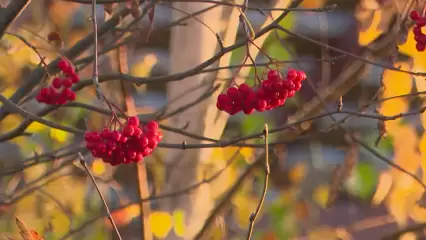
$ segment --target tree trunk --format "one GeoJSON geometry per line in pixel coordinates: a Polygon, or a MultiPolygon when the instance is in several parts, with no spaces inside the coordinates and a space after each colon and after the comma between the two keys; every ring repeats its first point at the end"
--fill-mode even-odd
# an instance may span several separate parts
{"type": "MultiPolygon", "coordinates": [[[[173,73],[185,71],[194,67],[211,57],[217,48],[217,41],[213,33],[200,22],[192,20],[184,27],[177,27],[172,30],[171,43],[171,69],[173,73]]],[[[212,149],[193,149],[189,150],[169,150],[165,161],[167,165],[164,192],[172,192],[189,186],[201,181],[204,167],[211,154],[212,149]]],[[[215,101],[222,88],[208,99],[170,119],[169,125],[179,128],[186,126],[185,130],[194,134],[211,138],[220,139],[229,116],[217,110],[215,101]]],[[[171,212],[175,210],[183,210],[185,214],[187,227],[184,239],[192,239],[202,227],[214,205],[208,184],[203,184],[188,195],[183,195],[162,201],[161,205],[164,210],[171,212]]],[[[212,87],[211,82],[196,90],[184,94],[185,97],[178,100],[173,100],[189,89],[193,89],[211,76],[201,74],[176,82],[168,83],[168,96],[171,106],[168,111],[173,111],[184,105],[192,102],[212,87]]],[[[229,15],[226,31],[223,37],[223,45],[228,46],[235,42],[239,22],[238,20],[239,12],[235,7],[229,15]]],[[[215,9],[196,17],[202,22],[209,26],[215,32],[220,33],[223,7],[216,7],[215,9]]],[[[175,3],[175,7],[188,13],[209,7],[208,3],[175,3]]],[[[176,143],[185,140],[187,144],[202,143],[203,141],[186,138],[178,134],[169,133],[165,136],[166,142],[176,143]]],[[[220,67],[230,65],[230,54],[224,56],[219,62],[220,67]]],[[[287,7],[290,0],[277,0],[273,7],[287,7]]],[[[271,23],[281,12],[272,12],[273,17],[267,17],[262,27],[271,23]]],[[[266,34],[255,41],[257,46],[261,46],[269,34],[266,34]]],[[[251,56],[255,58],[259,52],[256,47],[250,46],[251,56]]],[[[247,77],[249,68],[243,68],[240,74],[247,77]]],[[[245,77],[237,78],[236,81],[239,85],[245,81],[245,77]]],[[[174,233],[170,233],[167,239],[176,239],[177,237],[174,233]]],[[[186,16],[175,12],[174,19],[186,16]]],[[[237,0],[236,4],[241,4],[243,0],[237,0]]],[[[219,77],[223,77],[223,72],[219,72],[219,77]]]]}
{"type": "MultiPolygon", "coordinates": [[[[217,45],[215,34],[220,32],[223,8],[219,6],[196,17],[199,21],[192,19],[188,21],[186,27],[173,27],[171,37],[171,72],[175,73],[190,69],[211,58],[216,53],[217,45]],[[200,21],[210,27],[214,32],[199,22],[200,21]]],[[[207,160],[210,156],[211,151],[207,149],[199,150],[168,150],[166,160],[166,180],[164,188],[164,192],[172,192],[194,184],[200,180],[203,167],[203,160],[207,160]]],[[[164,200],[159,204],[165,211],[183,210],[185,214],[186,226],[185,239],[192,239],[208,215],[213,205],[209,190],[207,185],[202,185],[189,195],[183,195],[164,200]]],[[[173,111],[193,101],[210,89],[212,85],[208,83],[194,91],[186,92],[200,85],[206,78],[208,74],[199,74],[180,81],[168,83],[169,110],[173,111]],[[179,98],[183,93],[184,97],[179,98]]],[[[205,131],[208,127],[206,119],[206,109],[211,100],[206,100],[187,110],[169,119],[169,125],[177,128],[181,128],[187,125],[186,131],[203,136],[205,131]]],[[[186,13],[190,14],[210,6],[208,3],[182,3],[173,3],[174,7],[186,13]]],[[[168,133],[164,136],[167,142],[180,142],[184,140],[188,143],[200,143],[200,141],[184,137],[178,134],[168,133]]],[[[187,15],[173,10],[173,19],[177,20],[187,15]]],[[[174,232],[170,232],[167,239],[178,239],[174,232]]]]}

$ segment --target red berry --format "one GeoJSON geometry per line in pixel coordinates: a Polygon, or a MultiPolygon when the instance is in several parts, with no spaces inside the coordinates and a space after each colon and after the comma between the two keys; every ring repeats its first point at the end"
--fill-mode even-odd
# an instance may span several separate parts
{"type": "Polygon", "coordinates": [[[270,70],[268,73],[268,77],[267,75],[268,80],[275,81],[279,80],[280,79],[280,75],[278,71],[276,70],[270,70]]]}
{"type": "Polygon", "coordinates": [[[127,124],[131,126],[135,126],[134,127],[138,126],[140,122],[139,121],[138,117],[136,116],[132,116],[128,118],[127,124]]]}
{"type": "Polygon", "coordinates": [[[44,96],[39,92],[36,97],[36,100],[39,102],[44,102],[44,96]]]}
{"type": "Polygon", "coordinates": [[[66,100],[72,101],[75,100],[76,96],[75,92],[69,88],[65,88],[65,90],[64,88],[61,94],[61,97],[66,100]]]}
{"type": "Polygon", "coordinates": [[[157,139],[150,139],[149,142],[148,147],[153,149],[153,148],[157,147],[158,143],[156,140],[157,139]]]}
{"type": "Polygon", "coordinates": [[[298,72],[297,71],[293,69],[289,69],[287,73],[286,79],[287,78],[289,80],[295,79],[298,75],[298,72]]]}
{"type": "Polygon", "coordinates": [[[114,132],[111,132],[112,139],[117,142],[121,139],[122,136],[120,132],[116,131],[112,131],[114,132]]]}
{"type": "Polygon", "coordinates": [[[295,85],[294,89],[295,91],[299,91],[300,90],[302,86],[301,82],[294,82],[294,87],[295,85]]]}
{"type": "Polygon", "coordinates": [[[266,108],[267,104],[266,100],[261,99],[257,101],[256,104],[255,109],[260,112],[263,112],[266,108]]]}
{"type": "Polygon", "coordinates": [[[272,84],[272,82],[268,80],[264,80],[263,82],[262,80],[261,87],[263,88],[265,92],[269,92],[273,89],[272,84]]]}
{"type": "Polygon", "coordinates": [[[258,90],[257,88],[256,94],[259,99],[264,99],[266,98],[266,94],[264,89],[263,88],[259,88],[258,90]]]}
{"type": "Polygon", "coordinates": [[[64,59],[61,59],[59,60],[57,65],[59,69],[63,71],[69,67],[69,65],[68,61],[64,59]]]}
{"type": "Polygon", "coordinates": [[[297,77],[293,79],[295,80],[293,81],[297,81],[300,82],[306,79],[306,74],[302,71],[297,71],[297,77]]]}
{"type": "Polygon", "coordinates": [[[255,107],[245,107],[244,109],[243,107],[243,112],[247,115],[249,115],[253,113],[255,109],[253,108],[255,107]]]}
{"type": "Polygon", "coordinates": [[[419,19],[420,17],[420,15],[418,11],[414,10],[412,10],[409,15],[411,19],[415,21],[419,19]]]}
{"type": "Polygon", "coordinates": [[[426,26],[426,18],[421,18],[417,20],[416,21],[416,26],[421,27],[422,27],[426,26]]]}
{"type": "Polygon", "coordinates": [[[154,121],[149,121],[151,122],[148,122],[145,126],[147,130],[157,131],[159,127],[158,123],[154,121]]]}
{"type": "Polygon", "coordinates": [[[75,73],[69,74],[68,73],[68,77],[71,79],[72,83],[76,83],[80,81],[80,79],[78,75],[74,72],[75,73]]]}
{"type": "Polygon", "coordinates": [[[123,130],[123,135],[129,137],[133,136],[134,132],[134,127],[130,125],[127,125],[123,130]]]}
{"type": "Polygon", "coordinates": [[[56,79],[55,77],[52,81],[52,86],[55,88],[59,89],[62,85],[62,79],[56,77],[56,79]]]}
{"type": "Polygon", "coordinates": [[[142,153],[143,158],[144,157],[148,156],[152,153],[152,149],[150,148],[145,148],[142,153]]]}
{"type": "Polygon", "coordinates": [[[71,79],[67,78],[66,78],[62,81],[62,85],[66,88],[70,88],[71,87],[73,83],[72,83],[71,79]]]}
{"type": "Polygon", "coordinates": [[[156,135],[156,140],[157,142],[161,142],[163,136],[162,136],[161,132],[158,132],[157,137],[156,135]]]}
{"type": "Polygon", "coordinates": [[[139,138],[142,134],[143,133],[142,129],[138,127],[134,127],[134,132],[133,136],[137,138],[139,138]]]}
{"type": "Polygon", "coordinates": [[[413,29],[414,36],[415,35],[421,35],[422,34],[422,30],[421,27],[417,26],[416,25],[413,29]]]}
{"type": "Polygon", "coordinates": [[[236,100],[239,96],[239,92],[237,88],[233,87],[229,88],[228,88],[227,92],[227,96],[234,100],[235,98],[236,100]]]}
{"type": "Polygon", "coordinates": [[[138,142],[141,147],[144,148],[147,146],[148,146],[149,142],[148,138],[146,136],[142,136],[139,140],[138,142]]]}
{"type": "Polygon", "coordinates": [[[65,75],[69,77],[74,76],[72,75],[76,75],[75,70],[70,64],[68,67],[68,68],[62,70],[65,75]]]}
{"type": "Polygon", "coordinates": [[[425,51],[426,47],[426,45],[421,43],[417,43],[416,46],[417,51],[421,52],[425,51]]]}
{"type": "Polygon", "coordinates": [[[244,93],[252,91],[252,88],[246,84],[242,83],[244,84],[241,84],[238,88],[239,92],[244,93]]]}
{"type": "Polygon", "coordinates": [[[137,153],[136,157],[134,159],[135,163],[141,162],[143,160],[143,156],[142,153],[137,153]]]}

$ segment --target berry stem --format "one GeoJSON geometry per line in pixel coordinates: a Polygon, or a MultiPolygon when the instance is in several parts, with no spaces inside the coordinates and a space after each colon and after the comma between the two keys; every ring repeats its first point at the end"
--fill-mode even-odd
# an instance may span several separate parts
{"type": "Polygon", "coordinates": [[[96,6],[96,0],[92,0],[92,14],[91,19],[92,17],[93,32],[94,58],[93,67],[92,80],[94,84],[96,89],[96,93],[97,97],[99,100],[104,99],[100,88],[98,76],[99,76],[98,69],[98,35],[97,31],[98,27],[97,27],[96,6]]]}
{"type": "Polygon", "coordinates": [[[122,240],[122,238],[114,221],[109,208],[103,195],[94,177],[91,173],[86,163],[86,162],[81,153],[78,153],[80,163],[87,173],[91,179],[102,201],[105,208],[106,213],[110,222],[113,227],[116,234],[119,240],[122,240]]]}

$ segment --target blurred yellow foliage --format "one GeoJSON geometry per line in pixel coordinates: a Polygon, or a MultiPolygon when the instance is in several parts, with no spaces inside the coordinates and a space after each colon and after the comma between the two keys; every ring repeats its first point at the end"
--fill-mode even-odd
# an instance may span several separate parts
{"type": "Polygon", "coordinates": [[[145,77],[150,76],[152,68],[154,67],[158,60],[157,61],[157,56],[153,54],[147,54],[142,60],[132,65],[130,72],[132,76],[139,77],[145,77]]]}
{"type": "Polygon", "coordinates": [[[382,11],[380,10],[375,10],[374,13],[373,20],[369,27],[364,31],[360,31],[359,34],[358,41],[361,46],[365,46],[369,44],[377,38],[382,32],[382,31],[378,29],[382,16],[382,11]]]}
{"type": "Polygon", "coordinates": [[[314,199],[317,203],[319,205],[324,208],[325,208],[329,197],[329,193],[330,189],[329,185],[324,184],[316,187],[313,193],[313,201],[314,199]]]}
{"type": "MultiPolygon", "coordinates": [[[[387,177],[382,175],[379,183],[379,187],[374,198],[376,203],[381,202],[388,191],[387,189],[391,188],[386,200],[386,204],[389,210],[396,220],[398,224],[403,225],[408,219],[409,215],[417,201],[421,197],[422,191],[422,187],[414,181],[412,177],[396,169],[392,169],[388,172],[391,174],[392,180],[387,177]],[[392,186],[390,181],[393,182],[392,186]]],[[[417,150],[418,146],[422,149],[426,148],[422,142],[419,142],[416,129],[411,124],[401,124],[402,119],[395,120],[386,122],[387,132],[392,137],[393,141],[394,152],[393,161],[401,167],[409,172],[414,173],[418,170],[421,162],[421,157],[417,150]]],[[[384,90],[383,97],[385,98],[398,96],[410,93],[412,88],[412,80],[411,75],[395,71],[385,70],[383,77],[384,90]]],[[[408,111],[409,104],[405,97],[384,101],[379,111],[384,115],[393,115],[408,111]]],[[[403,70],[411,70],[407,63],[395,63],[396,66],[400,65],[403,70]]]]}
{"type": "Polygon", "coordinates": [[[176,235],[182,237],[184,236],[186,229],[185,220],[185,216],[184,211],[180,210],[175,210],[173,213],[173,228],[176,235]]]}
{"type": "MultiPolygon", "coordinates": [[[[234,203],[234,208],[232,212],[235,220],[236,220],[236,222],[240,228],[244,229],[248,226],[249,222],[249,218],[252,212],[254,212],[257,206],[258,201],[259,200],[246,194],[242,193],[237,195],[236,195],[232,201],[233,205],[234,203]]],[[[259,218],[262,214],[262,211],[260,212],[259,213],[259,218]]]]}
{"type": "Polygon", "coordinates": [[[94,175],[102,175],[105,171],[105,166],[104,162],[100,159],[95,159],[92,164],[92,171],[94,175]]]}
{"type": "Polygon", "coordinates": [[[47,126],[42,124],[38,122],[32,122],[28,127],[26,130],[27,132],[34,133],[40,132],[40,131],[48,129],[48,127],[47,126]]]}
{"type": "Polygon", "coordinates": [[[64,143],[68,141],[71,134],[65,131],[57,129],[51,128],[50,131],[50,137],[55,140],[59,143],[64,143]]]}
{"type": "Polygon", "coordinates": [[[151,230],[154,236],[160,238],[164,238],[167,236],[173,225],[173,221],[172,217],[169,213],[161,211],[155,211],[150,214],[149,219],[149,225],[151,226],[151,230]]]}
{"type": "Polygon", "coordinates": [[[385,199],[389,192],[392,186],[393,180],[391,174],[387,171],[381,173],[379,179],[377,187],[372,199],[372,203],[375,205],[379,205],[385,199]]]}
{"type": "Polygon", "coordinates": [[[295,184],[296,184],[300,183],[303,179],[305,175],[306,171],[306,163],[305,161],[301,161],[297,163],[296,164],[293,168],[292,167],[288,175],[291,182],[295,184]]]}

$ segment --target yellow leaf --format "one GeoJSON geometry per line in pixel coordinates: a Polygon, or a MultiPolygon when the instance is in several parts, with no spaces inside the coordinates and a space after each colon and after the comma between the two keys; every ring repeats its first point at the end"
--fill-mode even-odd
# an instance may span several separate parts
{"type": "Polygon", "coordinates": [[[92,164],[92,171],[94,175],[102,175],[105,171],[105,166],[104,162],[100,159],[95,159],[92,164]]]}
{"type": "Polygon", "coordinates": [[[172,227],[173,221],[172,216],[166,212],[159,211],[155,211],[150,214],[149,219],[149,225],[151,226],[151,230],[154,236],[160,238],[165,238],[168,234],[172,227]]]}
{"type": "Polygon", "coordinates": [[[50,131],[50,134],[51,138],[55,139],[57,142],[61,143],[65,143],[70,135],[69,133],[62,130],[52,128],[50,131]]]}
{"type": "MultiPolygon", "coordinates": [[[[50,214],[52,217],[50,221],[51,224],[53,229],[55,230],[55,234],[61,235],[66,234],[69,230],[71,226],[71,224],[67,215],[62,212],[63,211],[57,208],[55,208],[51,210],[50,214]]],[[[83,201],[80,199],[76,199],[76,201],[83,201]]]]}
{"type": "Polygon", "coordinates": [[[138,77],[145,77],[149,76],[153,67],[157,62],[157,56],[153,54],[147,54],[143,59],[143,60],[135,64],[131,67],[131,75],[138,77]]]}
{"type": "Polygon", "coordinates": [[[415,233],[406,233],[398,238],[400,239],[398,240],[416,240],[417,238],[415,233]]]}
{"type": "Polygon", "coordinates": [[[378,30],[379,25],[382,17],[382,11],[378,10],[377,9],[374,13],[373,20],[369,28],[364,31],[360,31],[359,34],[359,40],[358,38],[359,43],[361,46],[365,46],[369,44],[377,38],[382,32],[383,31],[378,30]]]}
{"type": "Polygon", "coordinates": [[[185,216],[184,211],[180,210],[175,210],[173,213],[173,225],[174,231],[177,236],[182,237],[184,236],[186,230],[185,221],[185,216]]]}
{"type": "Polygon", "coordinates": [[[410,217],[414,220],[418,222],[425,222],[426,220],[426,209],[418,205],[414,205],[411,210],[410,213],[410,217]]]}
{"type": "Polygon", "coordinates": [[[329,186],[324,184],[322,185],[317,186],[313,193],[313,198],[321,207],[325,208],[329,197],[329,186]]]}
{"type": "Polygon", "coordinates": [[[249,222],[249,218],[252,212],[255,210],[257,202],[256,199],[251,198],[251,197],[244,194],[240,194],[240,195],[235,196],[233,200],[234,208],[232,212],[237,224],[240,228],[244,229],[248,226],[249,222]]]}
{"type": "Polygon", "coordinates": [[[244,147],[240,149],[240,153],[244,158],[246,161],[250,163],[253,157],[254,153],[253,148],[244,147]]]}
{"type": "Polygon", "coordinates": [[[372,199],[372,203],[376,205],[379,205],[385,198],[388,194],[392,186],[392,177],[388,172],[384,172],[380,174],[378,185],[375,193],[372,199]]]}
{"type": "Polygon", "coordinates": [[[48,128],[47,126],[42,124],[38,122],[32,122],[28,127],[26,130],[28,132],[34,133],[39,132],[43,130],[48,128]]]}
{"type": "Polygon", "coordinates": [[[1,131],[4,132],[10,131],[14,129],[19,126],[19,125],[23,120],[23,119],[20,115],[14,114],[9,114],[11,115],[7,115],[1,122],[1,131]]]}

